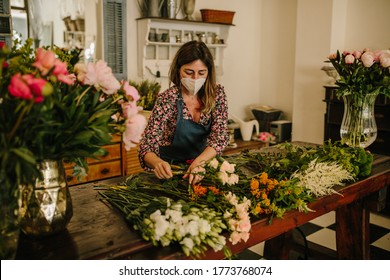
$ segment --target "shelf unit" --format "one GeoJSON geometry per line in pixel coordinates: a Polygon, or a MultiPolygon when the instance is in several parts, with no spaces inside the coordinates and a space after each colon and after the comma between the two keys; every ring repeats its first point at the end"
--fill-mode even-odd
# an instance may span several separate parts
{"type": "Polygon", "coordinates": [[[64,42],[66,46],[66,47],[70,48],[75,47],[83,49],[85,48],[85,36],[84,31],[64,31],[64,42]]]}
{"type": "Polygon", "coordinates": [[[182,44],[189,40],[198,38],[200,40],[204,38],[205,42],[208,46],[214,58],[217,74],[219,75],[223,73],[223,51],[226,46],[229,28],[233,25],[225,24],[209,23],[198,21],[183,20],[159,18],[137,18],[138,42],[138,68],[139,76],[144,77],[148,71],[155,73],[160,70],[161,75],[167,77],[171,62],[174,56],[182,44]]]}

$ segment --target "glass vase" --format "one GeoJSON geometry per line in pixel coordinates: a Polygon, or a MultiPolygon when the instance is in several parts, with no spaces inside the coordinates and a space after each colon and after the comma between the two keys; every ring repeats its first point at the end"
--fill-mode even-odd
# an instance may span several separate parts
{"type": "Polygon", "coordinates": [[[18,245],[20,229],[18,223],[18,215],[17,198],[12,196],[11,196],[9,200],[4,199],[7,194],[3,191],[1,191],[2,199],[3,200],[0,206],[0,212],[1,216],[0,221],[0,231],[1,235],[0,244],[0,259],[3,260],[10,259],[14,259],[15,257],[18,245]]]}
{"type": "Polygon", "coordinates": [[[21,206],[19,210],[20,214],[20,223],[21,229],[26,235],[38,237],[51,235],[64,230],[70,221],[73,214],[72,202],[68,186],[67,185],[64,167],[62,160],[45,160],[38,163],[41,178],[37,179],[34,185],[22,186],[20,191],[21,197],[21,206]]]}
{"type": "Polygon", "coordinates": [[[344,104],[344,112],[340,130],[341,141],[349,146],[366,148],[374,142],[377,136],[377,129],[374,112],[374,107],[377,94],[367,94],[362,97],[354,94],[348,94],[343,96],[344,104]]]}

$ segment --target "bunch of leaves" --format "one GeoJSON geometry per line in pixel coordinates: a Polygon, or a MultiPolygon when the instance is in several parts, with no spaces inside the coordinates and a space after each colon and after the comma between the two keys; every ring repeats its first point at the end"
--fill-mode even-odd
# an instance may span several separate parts
{"type": "Polygon", "coordinates": [[[370,176],[372,165],[373,155],[369,152],[360,147],[350,147],[338,141],[333,142],[330,140],[321,145],[303,145],[285,142],[274,146],[268,150],[266,149],[261,153],[256,152],[246,151],[237,157],[228,158],[229,161],[237,163],[240,168],[250,170],[254,175],[265,171],[271,177],[281,180],[288,179],[293,173],[307,169],[311,161],[316,160],[319,162],[336,162],[353,175],[355,179],[370,176]]]}
{"type": "Polygon", "coordinates": [[[137,105],[141,107],[145,110],[152,110],[157,99],[159,93],[161,89],[161,84],[155,81],[147,80],[143,80],[139,82],[133,81],[129,81],[130,85],[135,87],[139,93],[140,97],[141,98],[137,101],[137,105]]]}

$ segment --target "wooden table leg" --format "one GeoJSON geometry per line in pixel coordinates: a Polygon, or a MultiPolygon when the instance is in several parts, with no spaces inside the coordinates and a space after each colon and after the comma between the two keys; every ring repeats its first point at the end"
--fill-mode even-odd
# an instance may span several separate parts
{"type": "Polygon", "coordinates": [[[369,259],[370,257],[369,215],[369,211],[365,209],[363,201],[357,201],[336,209],[336,240],[337,254],[339,259],[369,259]]]}
{"type": "Polygon", "coordinates": [[[276,260],[285,259],[283,260],[289,259],[289,253],[290,249],[289,246],[289,242],[291,242],[292,235],[291,231],[289,231],[269,240],[265,241],[264,248],[264,252],[263,254],[265,259],[270,260],[276,260]]]}

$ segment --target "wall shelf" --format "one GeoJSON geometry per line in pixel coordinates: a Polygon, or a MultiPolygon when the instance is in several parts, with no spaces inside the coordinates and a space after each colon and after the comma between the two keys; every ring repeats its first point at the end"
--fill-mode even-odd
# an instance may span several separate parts
{"type": "Polygon", "coordinates": [[[209,23],[198,21],[183,20],[177,19],[153,18],[137,18],[138,42],[138,74],[143,78],[148,71],[155,72],[160,71],[161,75],[167,77],[172,59],[182,44],[190,40],[198,39],[199,40],[204,40],[213,55],[217,73],[220,76],[223,72],[223,51],[227,46],[227,41],[230,24],[209,23]]]}

